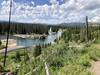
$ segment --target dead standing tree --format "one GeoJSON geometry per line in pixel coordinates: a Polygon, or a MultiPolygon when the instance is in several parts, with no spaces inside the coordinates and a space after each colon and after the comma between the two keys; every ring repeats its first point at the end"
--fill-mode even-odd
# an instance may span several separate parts
{"type": "Polygon", "coordinates": [[[9,35],[10,31],[10,27],[11,21],[11,16],[12,10],[11,12],[12,8],[12,0],[10,0],[10,6],[9,17],[9,21],[7,29],[7,38],[5,50],[4,62],[4,66],[5,68],[7,54],[8,42],[10,33],[9,35]]]}
{"type": "Polygon", "coordinates": [[[86,16],[86,41],[89,41],[89,31],[88,20],[88,16],[86,16]]]}

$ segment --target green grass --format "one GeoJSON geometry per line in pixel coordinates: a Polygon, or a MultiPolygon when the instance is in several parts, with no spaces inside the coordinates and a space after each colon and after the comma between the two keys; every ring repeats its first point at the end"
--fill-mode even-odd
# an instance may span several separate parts
{"type": "Polygon", "coordinates": [[[0,45],[0,50],[4,48],[6,47],[4,45],[0,45]]]}
{"type": "MultiPolygon", "coordinates": [[[[91,75],[91,72],[88,70],[91,66],[91,62],[92,60],[96,61],[100,59],[100,49],[95,48],[93,45],[88,46],[84,46],[86,47],[82,49],[82,50],[74,48],[71,49],[67,47],[67,44],[62,41],[64,40],[61,40],[60,43],[53,47],[51,48],[53,49],[48,48],[53,51],[50,52],[54,52],[55,50],[55,53],[47,59],[47,60],[50,65],[50,70],[52,75],[91,75]]],[[[48,51],[47,50],[49,49],[46,49],[47,53],[48,51]]],[[[50,53],[46,54],[48,55],[50,53]]]]}
{"type": "MultiPolygon", "coordinates": [[[[60,40],[62,41],[58,41],[60,42],[54,45],[52,45],[46,48],[43,48],[42,54],[42,58],[40,59],[35,59],[35,58],[32,52],[35,52],[33,51],[28,51],[24,50],[23,48],[23,50],[19,50],[21,58],[21,61],[17,62],[16,63],[15,57],[16,59],[16,52],[17,52],[19,51],[14,52],[10,52],[7,57],[7,68],[15,72],[16,70],[16,65],[19,64],[21,68],[20,67],[18,75],[23,75],[29,72],[30,72],[31,75],[33,69],[34,69],[40,65],[40,68],[34,73],[37,75],[43,75],[45,74],[44,63],[42,60],[42,59],[46,59],[44,60],[49,64],[49,68],[50,74],[55,75],[91,75],[91,74],[88,69],[91,67],[91,63],[90,65],[91,60],[97,61],[98,59],[99,61],[100,55],[100,50],[95,48],[93,45],[89,47],[86,47],[81,50],[76,48],[68,48],[68,44],[63,41],[65,40],[60,40]],[[29,56],[29,60],[28,61],[24,61],[24,53],[25,51],[27,52],[29,56]],[[9,67],[10,65],[10,69],[9,67]]],[[[0,59],[0,61],[3,61],[3,55],[0,59]]]]}

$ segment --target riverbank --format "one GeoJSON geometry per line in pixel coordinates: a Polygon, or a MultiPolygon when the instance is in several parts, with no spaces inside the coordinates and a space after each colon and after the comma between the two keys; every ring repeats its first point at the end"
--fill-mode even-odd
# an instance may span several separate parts
{"type": "MultiPolygon", "coordinates": [[[[9,37],[8,44],[8,48],[16,47],[18,45],[17,42],[18,38],[23,38],[34,39],[41,38],[43,36],[47,37],[47,35],[45,34],[40,34],[42,35],[38,34],[29,35],[27,34],[17,34],[15,35],[10,35],[9,37]]],[[[7,35],[0,35],[0,39],[2,43],[2,44],[5,48],[6,45],[7,37],[7,35]]]]}
{"type": "MultiPolygon", "coordinates": [[[[9,48],[17,46],[17,43],[15,39],[9,39],[8,42],[8,46],[9,48]]],[[[0,39],[2,43],[2,44],[5,48],[6,45],[6,41],[8,40],[4,39],[0,39]]]]}
{"type": "MultiPolygon", "coordinates": [[[[16,46],[12,47],[8,47],[7,52],[16,51],[14,50],[20,49],[25,47],[23,46],[16,46]]],[[[0,55],[1,54],[5,53],[5,49],[1,49],[0,51],[0,55]]]]}
{"type": "Polygon", "coordinates": [[[12,36],[15,36],[13,37],[25,38],[35,39],[40,38],[44,36],[47,37],[47,35],[45,34],[17,34],[12,36]]]}
{"type": "MultiPolygon", "coordinates": [[[[11,49],[14,48],[18,47],[17,44],[17,39],[16,41],[17,38],[15,36],[11,35],[9,36],[8,45],[8,49],[11,48],[11,49]]],[[[0,48],[0,53],[3,53],[5,50],[7,39],[7,35],[0,35],[0,39],[2,43],[3,48],[1,50],[0,48]]]]}
{"type": "MultiPolygon", "coordinates": [[[[16,46],[17,44],[16,40],[14,39],[8,39],[8,44],[9,47],[16,46]]],[[[4,45],[6,45],[6,41],[7,41],[6,39],[1,39],[2,45],[6,46],[4,45]]]]}

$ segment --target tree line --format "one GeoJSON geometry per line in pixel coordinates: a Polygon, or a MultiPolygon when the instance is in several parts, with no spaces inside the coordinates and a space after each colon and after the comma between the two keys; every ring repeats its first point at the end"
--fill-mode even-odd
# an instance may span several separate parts
{"type": "MultiPolygon", "coordinates": [[[[12,22],[10,26],[10,34],[31,34],[32,33],[41,34],[45,33],[48,34],[48,30],[49,30],[51,26],[53,31],[57,31],[59,28],[59,26],[55,26],[47,24],[40,24],[26,23],[20,23],[12,22]]],[[[0,22],[0,34],[6,34],[8,29],[8,22],[0,22]]]]}

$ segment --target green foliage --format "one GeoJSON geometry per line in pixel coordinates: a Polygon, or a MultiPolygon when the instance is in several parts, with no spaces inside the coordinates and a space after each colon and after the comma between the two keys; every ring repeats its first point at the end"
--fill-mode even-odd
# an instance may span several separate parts
{"type": "Polygon", "coordinates": [[[97,39],[93,42],[96,44],[100,44],[100,39],[97,39]]]}
{"type": "Polygon", "coordinates": [[[24,59],[24,61],[28,61],[30,59],[28,53],[25,52],[24,59]]]}
{"type": "Polygon", "coordinates": [[[76,42],[80,39],[80,35],[78,34],[73,34],[72,36],[72,40],[76,41],[76,42]]]}
{"type": "Polygon", "coordinates": [[[5,72],[4,68],[1,64],[0,67],[0,72],[5,72]]]}
{"type": "Polygon", "coordinates": [[[6,46],[2,45],[1,39],[0,42],[0,49],[2,49],[6,46]]]}
{"type": "Polygon", "coordinates": [[[90,61],[90,59],[88,55],[84,55],[80,57],[79,60],[79,64],[86,67],[90,67],[91,66],[90,61]]]}
{"type": "Polygon", "coordinates": [[[15,60],[16,62],[20,62],[21,61],[21,57],[19,51],[17,51],[15,56],[15,60]]]}
{"type": "Polygon", "coordinates": [[[54,59],[48,63],[51,65],[49,66],[59,68],[64,66],[63,60],[62,62],[61,59],[57,58],[54,59]]]}
{"type": "Polygon", "coordinates": [[[71,65],[65,66],[61,69],[59,70],[61,71],[58,71],[57,75],[91,75],[91,73],[84,67],[79,66],[81,65],[75,65],[69,64],[71,65]]]}
{"type": "Polygon", "coordinates": [[[5,48],[5,46],[3,45],[1,45],[0,48],[1,49],[5,48]]]}
{"type": "Polygon", "coordinates": [[[66,43],[70,40],[71,40],[71,32],[68,30],[67,30],[62,33],[62,37],[66,43]]]}
{"type": "Polygon", "coordinates": [[[100,58],[100,50],[95,48],[96,49],[90,49],[92,50],[88,53],[90,57],[90,59],[91,59],[95,61],[98,61],[100,58]]]}
{"type": "Polygon", "coordinates": [[[40,45],[39,45],[35,47],[33,55],[36,57],[40,55],[42,50],[40,45]]]}

